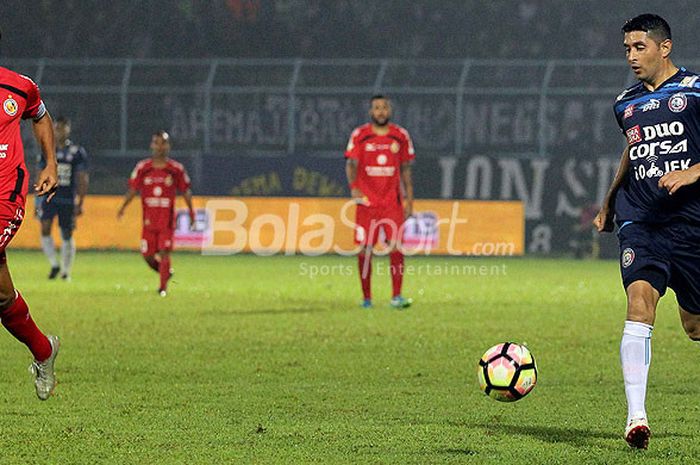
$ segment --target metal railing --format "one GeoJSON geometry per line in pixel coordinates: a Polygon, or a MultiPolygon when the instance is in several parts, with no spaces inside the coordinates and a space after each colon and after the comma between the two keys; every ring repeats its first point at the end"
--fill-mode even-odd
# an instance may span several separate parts
{"type": "Polygon", "coordinates": [[[206,154],[242,154],[263,156],[302,153],[321,156],[341,152],[352,128],[366,120],[367,98],[374,93],[388,94],[395,103],[395,120],[408,128],[422,152],[462,156],[466,153],[516,153],[547,158],[562,150],[574,150],[593,133],[593,150],[618,140],[610,108],[616,94],[633,81],[623,60],[423,60],[415,61],[384,59],[363,60],[245,59],[176,60],[106,59],[73,60],[44,58],[33,60],[6,60],[5,65],[33,77],[40,84],[44,98],[52,112],[70,116],[85,145],[106,154],[125,155],[146,151],[150,134],[161,127],[172,132],[178,149],[206,154]],[[597,127],[591,131],[583,127],[589,123],[597,127]]]}

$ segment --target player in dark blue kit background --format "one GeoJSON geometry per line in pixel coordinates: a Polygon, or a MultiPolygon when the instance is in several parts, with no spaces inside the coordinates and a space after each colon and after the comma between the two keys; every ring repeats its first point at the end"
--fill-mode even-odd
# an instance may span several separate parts
{"type": "Polygon", "coordinates": [[[627,60],[639,82],[619,95],[614,105],[617,121],[627,140],[618,171],[594,224],[599,231],[613,231],[613,211],[618,230],[621,254],[620,268],[627,297],[627,313],[620,349],[621,362],[628,406],[628,414],[625,438],[633,448],[646,448],[651,434],[648,423],[645,402],[647,379],[651,354],[651,337],[658,301],[670,286],[676,293],[682,325],[691,340],[700,341],[700,185],[697,181],[700,176],[700,76],[685,69],[676,67],[670,59],[672,47],[670,26],[657,15],[644,14],[627,21],[622,29],[627,60]]]}
{"type": "Polygon", "coordinates": [[[47,202],[44,196],[38,204],[37,212],[41,222],[41,242],[42,248],[51,266],[49,279],[55,279],[60,272],[62,280],[70,280],[72,267],[76,251],[75,242],[73,238],[76,217],[81,215],[85,197],[87,193],[89,180],[88,171],[88,156],[84,148],[73,143],[69,138],[71,130],[71,123],[67,118],[60,117],[55,120],[54,128],[56,137],[56,151],[58,166],[58,187],[55,195],[51,202],[47,202]],[[62,238],[60,266],[56,255],[55,245],[51,234],[53,220],[57,216],[62,238]]]}

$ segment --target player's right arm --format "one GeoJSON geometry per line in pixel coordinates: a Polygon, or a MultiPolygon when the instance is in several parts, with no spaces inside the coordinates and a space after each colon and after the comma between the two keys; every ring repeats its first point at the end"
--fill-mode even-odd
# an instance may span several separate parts
{"type": "Polygon", "coordinates": [[[360,131],[359,129],[355,129],[351,135],[345,152],[346,164],[345,168],[347,180],[351,191],[351,196],[354,201],[359,204],[367,204],[367,198],[362,191],[358,188],[357,181],[359,152],[359,148],[356,143],[356,139],[360,131]]]}
{"type": "Polygon", "coordinates": [[[142,169],[144,162],[139,162],[136,166],[132,172],[129,179],[128,184],[129,187],[126,193],[122,204],[119,209],[117,213],[117,218],[121,218],[123,215],[126,208],[133,199],[138,193],[142,186],[142,182],[143,178],[142,173],[143,173],[142,169]]]}
{"type": "Polygon", "coordinates": [[[629,145],[623,151],[617,171],[613,181],[606,195],[600,210],[594,219],[593,224],[596,228],[598,232],[612,232],[614,228],[614,200],[617,192],[625,181],[628,175],[629,163],[629,145]]]}
{"type": "Polygon", "coordinates": [[[45,109],[39,119],[34,119],[32,127],[35,137],[41,148],[45,163],[45,167],[40,172],[35,187],[35,191],[38,196],[49,194],[47,198],[49,201],[53,196],[58,183],[57,164],[55,149],[53,126],[52,119],[45,109]]]}
{"type": "Polygon", "coordinates": [[[123,215],[126,208],[133,199],[137,194],[137,192],[134,188],[129,188],[129,189],[126,193],[122,204],[119,209],[117,213],[117,218],[120,219],[123,215]]]}
{"type": "Polygon", "coordinates": [[[365,202],[366,198],[362,192],[357,186],[357,159],[348,158],[346,162],[346,174],[347,180],[351,190],[351,196],[353,200],[357,203],[361,204],[365,202]]]}

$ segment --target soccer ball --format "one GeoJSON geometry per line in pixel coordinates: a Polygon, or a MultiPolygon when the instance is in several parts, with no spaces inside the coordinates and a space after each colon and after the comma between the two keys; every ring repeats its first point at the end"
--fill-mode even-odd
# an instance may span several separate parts
{"type": "Polygon", "coordinates": [[[520,399],[529,393],[534,388],[537,378],[537,368],[534,358],[526,346],[511,342],[505,342],[492,347],[485,352],[478,363],[478,377],[481,390],[487,395],[494,399],[504,402],[512,402],[520,399]]]}

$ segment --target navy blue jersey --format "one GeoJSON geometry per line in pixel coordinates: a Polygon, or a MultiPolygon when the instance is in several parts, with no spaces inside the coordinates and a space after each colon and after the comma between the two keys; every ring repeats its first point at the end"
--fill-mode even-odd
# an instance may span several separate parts
{"type": "MultiPolygon", "coordinates": [[[[52,202],[73,204],[77,193],[77,176],[79,172],[87,171],[88,165],[88,156],[86,150],[82,147],[74,144],[68,139],[64,147],[57,149],[56,155],[57,159],[58,181],[58,187],[52,202]]],[[[40,166],[43,170],[45,166],[45,162],[42,157],[40,161],[40,166]]]]}
{"type": "Polygon", "coordinates": [[[693,223],[700,223],[700,183],[683,187],[672,196],[664,189],[658,187],[658,181],[667,172],[686,169],[700,161],[700,75],[681,69],[654,91],[650,91],[640,82],[626,90],[618,96],[614,106],[616,119],[627,140],[630,164],[627,178],[618,191],[615,202],[615,213],[618,224],[628,221],[662,223],[679,219],[693,223]]]}

